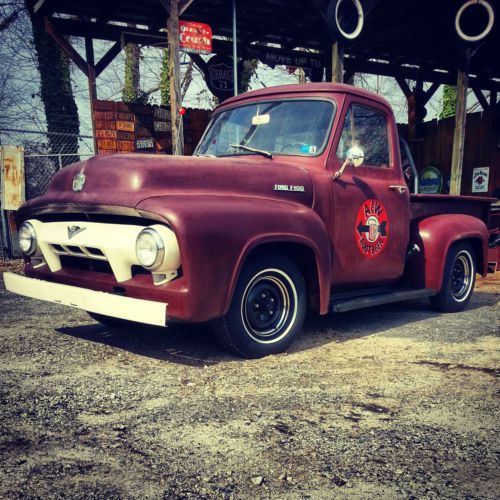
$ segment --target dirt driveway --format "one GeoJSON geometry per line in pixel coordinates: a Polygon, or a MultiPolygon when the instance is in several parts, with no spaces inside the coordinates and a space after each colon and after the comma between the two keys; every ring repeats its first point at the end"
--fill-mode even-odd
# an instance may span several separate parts
{"type": "Polygon", "coordinates": [[[95,498],[497,498],[500,485],[499,408],[500,338],[499,278],[481,282],[467,311],[450,316],[431,311],[424,300],[309,320],[300,339],[288,353],[248,362],[221,353],[206,326],[112,332],[94,322],[85,313],[14,296],[0,287],[0,454],[0,498],[90,497],[95,498]]]}

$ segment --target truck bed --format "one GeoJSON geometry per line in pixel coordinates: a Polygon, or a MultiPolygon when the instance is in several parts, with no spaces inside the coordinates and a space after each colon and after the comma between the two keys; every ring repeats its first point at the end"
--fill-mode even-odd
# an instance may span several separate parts
{"type": "Polygon", "coordinates": [[[491,225],[498,225],[498,217],[490,217],[491,207],[492,203],[496,201],[496,198],[469,196],[433,195],[418,194],[410,194],[410,218],[412,222],[427,217],[435,215],[450,214],[467,214],[479,218],[484,221],[489,229],[496,229],[491,225]]]}

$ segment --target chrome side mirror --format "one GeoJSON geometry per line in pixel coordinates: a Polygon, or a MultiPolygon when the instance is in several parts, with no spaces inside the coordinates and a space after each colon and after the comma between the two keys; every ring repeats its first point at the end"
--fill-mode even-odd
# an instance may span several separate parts
{"type": "Polygon", "coordinates": [[[360,147],[356,146],[352,146],[347,152],[346,158],[349,160],[350,164],[354,166],[354,167],[358,167],[363,164],[364,158],[364,153],[363,151],[360,147]]]}
{"type": "Polygon", "coordinates": [[[346,158],[343,164],[340,169],[336,172],[334,176],[334,180],[340,178],[346,168],[350,166],[358,167],[362,165],[364,161],[364,153],[362,149],[357,146],[353,146],[347,151],[346,158]]]}

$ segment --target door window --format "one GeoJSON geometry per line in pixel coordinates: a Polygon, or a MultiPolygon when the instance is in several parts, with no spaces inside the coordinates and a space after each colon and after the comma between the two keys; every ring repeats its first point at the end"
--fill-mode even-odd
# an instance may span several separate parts
{"type": "Polygon", "coordinates": [[[388,142],[387,121],[385,115],[379,111],[360,105],[354,104],[350,106],[345,119],[339,143],[336,152],[337,157],[345,160],[347,152],[351,147],[356,146],[360,147],[364,153],[364,165],[377,167],[388,168],[390,164],[389,141],[388,142]]]}

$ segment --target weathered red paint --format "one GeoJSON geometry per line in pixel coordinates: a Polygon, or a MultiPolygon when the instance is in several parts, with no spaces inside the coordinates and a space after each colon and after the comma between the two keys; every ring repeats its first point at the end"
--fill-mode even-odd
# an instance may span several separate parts
{"type": "MultiPolygon", "coordinates": [[[[154,287],[150,276],[140,275],[118,285],[128,296],[167,302],[169,317],[193,321],[207,321],[227,313],[238,277],[248,255],[263,245],[279,244],[283,248],[300,248],[312,255],[312,274],[306,281],[317,284],[318,294],[317,307],[320,313],[327,313],[331,292],[391,284],[403,280],[414,286],[440,289],[446,253],[452,244],[461,239],[470,239],[477,244],[478,254],[486,263],[488,199],[463,197],[410,196],[388,187],[392,185],[404,185],[396,126],[391,109],[385,100],[366,91],[345,85],[329,84],[309,84],[305,86],[285,86],[251,92],[227,100],[218,110],[254,101],[312,97],[328,99],[336,104],[336,113],[326,149],[317,157],[275,156],[272,160],[258,156],[216,158],[155,156],[138,154],[97,157],[65,168],[55,176],[46,194],[25,204],[19,212],[19,221],[32,217],[45,217],[49,214],[96,213],[143,217],[163,221],[172,227],[179,241],[183,276],[164,285],[154,287]],[[387,117],[391,159],[389,168],[360,167],[347,169],[340,179],[333,181],[333,175],[342,162],[334,155],[341,131],[340,127],[350,103],[360,103],[377,109],[387,117]],[[368,259],[358,249],[354,234],[358,209],[368,199],[379,200],[386,211],[390,227],[383,251],[368,259]],[[77,194],[72,191],[73,176],[82,170],[86,175],[85,189],[77,194]],[[304,192],[274,191],[274,184],[304,185],[304,192]],[[423,252],[406,261],[407,247],[414,242],[422,246],[423,252]]],[[[65,270],[50,274],[46,266],[35,270],[27,263],[26,275],[98,290],[112,292],[116,283],[110,274],[65,270]]],[[[482,274],[487,267],[480,262],[482,274]]]]}

